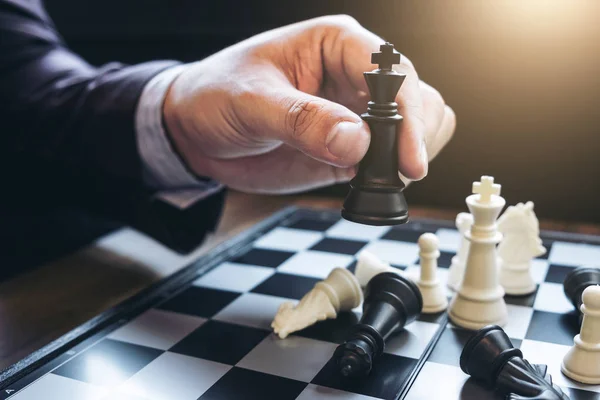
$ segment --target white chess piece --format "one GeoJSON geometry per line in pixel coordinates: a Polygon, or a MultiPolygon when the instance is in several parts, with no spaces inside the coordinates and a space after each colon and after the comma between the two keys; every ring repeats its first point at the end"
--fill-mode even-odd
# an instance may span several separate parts
{"type": "Polygon", "coordinates": [[[547,252],[539,236],[539,223],[535,214],[533,201],[525,204],[520,203],[507,209],[497,222],[498,229],[504,236],[497,249],[500,260],[500,282],[507,294],[514,295],[525,295],[535,292],[536,284],[531,274],[531,260],[547,252]]]}
{"type": "Polygon", "coordinates": [[[574,345],[564,357],[561,367],[561,371],[568,377],[576,381],[587,384],[600,384],[600,286],[594,285],[586,288],[583,292],[582,297],[583,303],[581,307],[581,311],[583,315],[583,320],[580,333],[574,337],[574,345]]]}
{"type": "Polygon", "coordinates": [[[355,276],[345,268],[334,268],[326,279],[317,283],[300,301],[296,306],[290,302],[282,303],[271,325],[275,332],[282,339],[286,338],[289,334],[307,327],[321,320],[336,318],[338,312],[351,310],[362,303],[362,293],[361,288],[355,276]]]}
{"type": "Polygon", "coordinates": [[[440,255],[439,248],[439,240],[435,234],[431,233],[425,233],[419,237],[418,243],[420,250],[420,279],[416,282],[419,288],[423,299],[423,304],[422,313],[429,314],[441,312],[447,308],[448,302],[444,288],[437,278],[438,259],[440,255]]]}
{"type": "Polygon", "coordinates": [[[365,287],[374,276],[384,272],[391,272],[405,276],[402,270],[393,267],[379,258],[369,251],[363,250],[357,255],[357,262],[355,270],[355,275],[361,287],[365,287]]]}
{"type": "Polygon", "coordinates": [[[470,213],[462,212],[457,215],[455,223],[458,230],[461,236],[460,246],[456,255],[452,258],[450,267],[448,273],[447,285],[454,291],[458,291],[463,278],[466,259],[468,253],[470,242],[465,238],[465,234],[471,227],[473,223],[473,217],[470,213]]]}
{"type": "Polygon", "coordinates": [[[452,322],[461,327],[474,330],[493,324],[501,326],[506,324],[508,316],[507,308],[503,298],[504,290],[499,283],[499,272],[497,258],[496,245],[502,240],[502,234],[496,229],[496,220],[506,201],[500,195],[501,186],[494,183],[493,177],[482,176],[481,181],[473,184],[473,195],[468,196],[466,200],[467,205],[474,219],[472,227],[465,235],[466,239],[470,241],[463,280],[459,290],[452,299],[449,310],[449,316],[452,322]]]}

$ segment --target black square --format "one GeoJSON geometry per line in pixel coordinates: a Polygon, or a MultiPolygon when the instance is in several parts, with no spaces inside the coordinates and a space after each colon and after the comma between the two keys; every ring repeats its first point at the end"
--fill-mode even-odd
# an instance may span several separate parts
{"type": "Polygon", "coordinates": [[[301,219],[287,226],[289,228],[308,230],[314,231],[323,232],[331,228],[334,224],[338,222],[337,220],[333,221],[329,220],[302,219],[301,219]]]}
{"type": "Polygon", "coordinates": [[[238,297],[240,296],[240,293],[232,292],[209,288],[192,286],[161,304],[157,308],[165,310],[208,318],[216,314],[238,297]]]}
{"type": "Polygon", "coordinates": [[[446,310],[444,310],[437,313],[432,314],[428,314],[422,313],[417,317],[416,321],[435,323],[439,324],[446,323],[447,319],[447,315],[446,310]]]}
{"type": "Polygon", "coordinates": [[[438,260],[438,266],[442,268],[449,268],[451,264],[452,259],[456,254],[455,252],[441,251],[440,252],[440,256],[438,260]]]}
{"type": "Polygon", "coordinates": [[[579,330],[578,317],[576,313],[562,314],[534,310],[525,338],[534,340],[570,346],[573,345],[573,339],[575,335],[579,334],[579,330]]]}
{"type": "Polygon", "coordinates": [[[314,245],[310,250],[320,251],[332,253],[337,253],[341,254],[354,255],[360,251],[368,242],[343,239],[325,238],[319,242],[314,245]]]}
{"type": "Polygon", "coordinates": [[[504,299],[506,304],[516,305],[528,307],[533,307],[537,294],[539,287],[537,284],[536,290],[532,294],[520,296],[506,295],[505,294],[504,299]]]}
{"type": "Polygon", "coordinates": [[[358,322],[359,318],[354,312],[340,312],[336,319],[330,319],[318,322],[311,326],[300,331],[294,333],[294,335],[329,342],[341,344],[348,339],[350,328],[358,322]]]}
{"type": "Polygon", "coordinates": [[[336,364],[336,360],[332,359],[324,366],[311,383],[344,391],[385,399],[395,399],[405,384],[409,376],[417,364],[417,360],[409,358],[386,353],[384,353],[373,362],[373,368],[368,376],[357,379],[352,379],[344,378],[339,372],[339,368],[336,364]]]}
{"type": "Polygon", "coordinates": [[[296,253],[276,250],[254,248],[244,254],[232,260],[231,262],[276,268],[296,253]]]}
{"type": "Polygon", "coordinates": [[[235,365],[270,333],[265,330],[233,324],[223,322],[214,320],[209,320],[172,347],[169,351],[176,353],[209,360],[231,365],[235,365]]]}
{"type": "Polygon", "coordinates": [[[105,339],[88,349],[57,369],[53,373],[61,376],[96,385],[105,386],[115,386],[124,382],[165,352],[156,349],[109,339],[105,339]]]}
{"type": "Polygon", "coordinates": [[[543,246],[545,247],[547,251],[542,255],[536,258],[541,259],[548,259],[551,251],[552,247],[554,241],[550,240],[543,239],[542,242],[543,246]]]}
{"type": "Polygon", "coordinates": [[[381,237],[381,239],[398,241],[414,243],[418,243],[417,242],[420,236],[426,232],[425,230],[421,230],[409,229],[408,226],[402,226],[400,227],[394,227],[381,237]]]}
{"type": "Polygon", "coordinates": [[[301,276],[282,273],[277,272],[254,288],[251,292],[299,300],[308,292],[309,292],[320,279],[301,276]]]}
{"type": "Polygon", "coordinates": [[[198,400],[227,400],[234,399],[257,400],[273,399],[282,400],[292,400],[297,398],[307,385],[308,383],[272,375],[250,370],[244,368],[234,367],[201,396],[198,400]]]}
{"type": "Polygon", "coordinates": [[[581,389],[571,388],[563,388],[563,391],[568,395],[571,400],[598,400],[600,397],[600,393],[585,390],[581,389]]]}
{"type": "Polygon", "coordinates": [[[565,278],[568,273],[575,269],[574,267],[568,266],[564,266],[555,264],[551,264],[548,269],[547,274],[544,281],[549,282],[563,284],[565,278]]]}
{"type": "Polygon", "coordinates": [[[456,366],[458,367],[461,354],[464,346],[468,340],[475,332],[460,328],[454,328],[449,325],[447,325],[435,346],[428,360],[434,362],[456,366]]]}

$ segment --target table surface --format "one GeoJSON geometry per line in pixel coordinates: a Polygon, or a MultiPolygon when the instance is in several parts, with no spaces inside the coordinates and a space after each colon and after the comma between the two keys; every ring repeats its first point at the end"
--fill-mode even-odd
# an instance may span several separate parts
{"type": "MultiPolygon", "coordinates": [[[[278,210],[290,205],[315,208],[341,209],[342,199],[302,195],[296,196],[268,196],[250,195],[232,191],[228,194],[222,219],[216,232],[207,239],[203,245],[188,255],[180,255],[171,251],[133,230],[125,228],[103,237],[93,244],[75,253],[0,284],[0,370],[21,359],[77,326],[138,292],[154,282],[174,272],[222,242],[238,234],[278,210]]],[[[574,232],[600,235],[600,226],[596,225],[543,220],[539,223],[542,229],[574,232]]],[[[446,210],[418,207],[411,207],[411,216],[452,220],[460,210],[446,210]]]]}

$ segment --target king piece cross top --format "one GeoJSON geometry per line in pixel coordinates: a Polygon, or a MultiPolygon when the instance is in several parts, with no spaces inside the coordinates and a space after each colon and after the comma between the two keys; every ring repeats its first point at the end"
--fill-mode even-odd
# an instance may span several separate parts
{"type": "Polygon", "coordinates": [[[481,176],[481,182],[473,182],[472,193],[480,195],[479,201],[482,203],[490,203],[492,195],[500,195],[501,185],[497,184],[494,184],[494,178],[490,176],[481,176]]]}
{"type": "Polygon", "coordinates": [[[379,64],[379,69],[384,70],[391,70],[392,65],[400,63],[401,56],[399,52],[395,50],[393,44],[387,42],[380,46],[380,52],[376,53],[372,53],[371,58],[371,64],[379,64]]]}

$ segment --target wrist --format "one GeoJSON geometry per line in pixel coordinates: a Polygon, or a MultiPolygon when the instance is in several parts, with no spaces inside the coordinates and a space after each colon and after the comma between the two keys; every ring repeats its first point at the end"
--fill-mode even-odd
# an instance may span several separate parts
{"type": "Polygon", "coordinates": [[[191,148],[186,132],[187,132],[181,119],[179,111],[183,105],[178,102],[175,95],[176,90],[175,86],[181,75],[181,74],[172,81],[167,90],[162,107],[162,120],[165,131],[165,135],[169,142],[173,150],[179,158],[181,162],[188,171],[194,175],[198,175],[191,162],[185,149],[191,148]]]}

